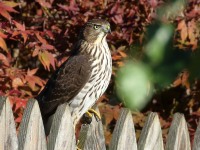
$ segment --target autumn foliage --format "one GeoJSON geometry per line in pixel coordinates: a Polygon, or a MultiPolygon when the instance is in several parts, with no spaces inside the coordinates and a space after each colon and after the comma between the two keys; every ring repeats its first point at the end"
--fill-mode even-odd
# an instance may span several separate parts
{"type": "MultiPolygon", "coordinates": [[[[129,50],[137,45],[138,52],[133,54],[139,57],[143,50],[143,46],[146,41],[145,36],[146,32],[146,28],[156,20],[164,23],[169,22],[173,24],[176,30],[173,36],[173,44],[177,49],[185,51],[197,51],[199,47],[200,28],[199,26],[200,6],[196,0],[190,0],[182,5],[175,16],[171,15],[173,11],[166,14],[157,15],[164,8],[170,7],[172,2],[166,2],[163,0],[146,0],[132,1],[126,0],[122,1],[92,0],[71,0],[67,1],[57,0],[39,0],[33,1],[25,0],[23,1],[20,0],[16,1],[1,1],[0,4],[0,95],[9,96],[13,109],[16,122],[18,126],[22,117],[22,113],[28,99],[34,97],[39,93],[54,70],[60,66],[70,55],[71,49],[77,38],[81,26],[90,19],[100,17],[108,20],[111,24],[112,33],[108,37],[109,46],[112,52],[113,66],[113,77],[115,77],[116,70],[124,64],[124,61],[132,51],[129,50]]],[[[113,129],[112,124],[116,122],[121,105],[116,99],[117,99],[113,91],[113,79],[108,91],[99,101],[103,105],[100,105],[100,109],[105,119],[105,126],[109,126],[107,134],[108,140],[113,129]]],[[[144,118],[143,114],[137,114],[136,128],[144,118]]],[[[177,87],[183,83],[180,78],[175,82],[177,87]]]]}

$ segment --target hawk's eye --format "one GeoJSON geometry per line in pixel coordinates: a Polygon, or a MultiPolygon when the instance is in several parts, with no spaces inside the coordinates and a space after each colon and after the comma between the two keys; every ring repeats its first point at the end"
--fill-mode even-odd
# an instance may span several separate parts
{"type": "Polygon", "coordinates": [[[100,25],[94,25],[94,29],[96,30],[100,28],[100,25]]]}

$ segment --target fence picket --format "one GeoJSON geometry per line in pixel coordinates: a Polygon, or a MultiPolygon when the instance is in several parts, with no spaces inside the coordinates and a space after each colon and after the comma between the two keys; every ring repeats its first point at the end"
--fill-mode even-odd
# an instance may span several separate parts
{"type": "Polygon", "coordinates": [[[130,110],[126,109],[128,108],[123,108],[120,113],[120,114],[119,118],[117,122],[114,130],[113,133],[110,145],[110,150],[120,150],[124,149],[129,150],[137,150],[137,144],[135,135],[135,131],[132,116],[130,110]]]}
{"type": "Polygon", "coordinates": [[[76,145],[75,134],[74,128],[72,120],[69,106],[66,103],[59,106],[53,118],[53,122],[51,128],[50,133],[48,137],[47,149],[50,150],[74,150],[76,149],[76,145]]]}
{"type": "MultiPolygon", "coordinates": [[[[77,150],[74,126],[72,120],[70,110],[68,104],[63,104],[58,107],[56,113],[52,118],[52,122],[50,132],[46,142],[45,132],[42,119],[38,103],[35,99],[31,99],[28,101],[26,109],[25,109],[19,130],[18,139],[17,138],[13,114],[10,103],[8,98],[0,97],[0,150],[60,150],[64,149],[68,150],[77,150]]],[[[146,120],[139,139],[138,143],[137,145],[136,139],[134,125],[130,109],[122,108],[121,112],[114,129],[109,149],[112,150],[120,150],[124,149],[129,150],[164,150],[161,127],[157,113],[151,112],[148,116],[146,120]]],[[[93,115],[91,124],[82,125],[79,137],[78,147],[83,150],[106,150],[104,134],[102,122],[97,120],[94,115],[93,115]]],[[[183,114],[177,113],[174,116],[168,135],[165,150],[191,150],[189,134],[186,121],[183,114]]],[[[200,150],[200,121],[194,137],[194,141],[192,150],[200,150]]],[[[92,107],[99,113],[97,106],[92,107]]]]}
{"type": "MultiPolygon", "coordinates": [[[[104,135],[103,128],[101,120],[97,121],[97,120],[94,115],[93,115],[91,124],[82,125],[81,129],[80,134],[78,145],[79,148],[85,150],[106,150],[105,144],[105,140],[104,135]]],[[[99,113],[98,107],[95,105],[93,108],[95,111],[99,113]]]]}
{"type": "Polygon", "coordinates": [[[19,150],[45,150],[47,149],[46,145],[46,141],[43,124],[42,118],[40,112],[40,110],[37,101],[34,99],[30,99],[27,104],[27,106],[24,112],[24,114],[20,126],[18,138],[19,142],[19,150]]]}
{"type": "Polygon", "coordinates": [[[13,114],[10,104],[9,99],[4,97],[0,97],[0,150],[17,150],[18,148],[18,142],[16,133],[16,129],[14,121],[13,114]]]}
{"type": "Polygon", "coordinates": [[[143,129],[142,129],[138,144],[138,150],[162,150],[164,149],[163,145],[162,132],[159,120],[157,113],[155,113],[151,112],[148,116],[145,122],[143,129]]]}
{"type": "Polygon", "coordinates": [[[167,136],[166,150],[191,150],[190,141],[187,125],[186,121],[185,120],[184,115],[179,113],[176,113],[174,116],[171,126],[169,130],[168,137],[167,136]]]}

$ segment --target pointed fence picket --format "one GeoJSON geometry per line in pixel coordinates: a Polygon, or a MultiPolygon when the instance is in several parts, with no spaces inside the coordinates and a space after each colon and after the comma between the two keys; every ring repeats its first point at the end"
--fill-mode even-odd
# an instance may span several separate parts
{"type": "Polygon", "coordinates": [[[146,121],[141,133],[138,144],[138,150],[144,150],[148,149],[157,150],[163,150],[163,144],[162,133],[160,124],[157,113],[153,113],[151,112],[148,116],[146,120],[146,121]]]}
{"type": "MultiPolygon", "coordinates": [[[[83,150],[106,150],[105,140],[104,135],[102,122],[97,120],[93,115],[91,124],[82,125],[79,137],[76,143],[75,134],[71,116],[70,109],[67,104],[63,104],[59,106],[52,120],[49,136],[46,139],[44,128],[40,111],[37,101],[34,99],[29,100],[26,108],[23,115],[22,121],[20,125],[18,136],[17,137],[15,126],[12,110],[8,98],[0,97],[0,150],[75,150],[79,148],[83,150]]],[[[138,143],[137,144],[135,133],[134,125],[131,113],[131,111],[126,108],[123,108],[120,114],[113,132],[111,141],[109,146],[109,150],[123,150],[121,149],[131,150],[191,150],[191,146],[187,124],[185,120],[184,115],[179,113],[174,114],[173,120],[167,137],[167,141],[165,147],[164,147],[161,127],[157,113],[150,112],[144,124],[138,143]]],[[[199,124],[195,133],[193,146],[192,150],[200,150],[200,124],[199,124]]],[[[95,106],[96,111],[99,111],[97,107],[95,106]]]]}
{"type": "MultiPolygon", "coordinates": [[[[78,142],[78,146],[80,149],[87,150],[106,150],[104,134],[102,122],[99,120],[94,117],[96,116],[93,116],[92,121],[90,124],[82,125],[78,142]]],[[[95,106],[92,108],[95,109],[99,114],[99,111],[97,107],[95,106]]]]}
{"type": "Polygon", "coordinates": [[[45,136],[43,124],[42,119],[39,108],[37,103],[38,102],[33,99],[32,99],[28,101],[27,106],[24,113],[21,124],[20,125],[19,132],[18,136],[19,150],[41,150],[45,150],[47,149],[45,136]]]}
{"type": "Polygon", "coordinates": [[[50,150],[71,150],[76,149],[76,145],[74,128],[70,112],[69,108],[67,104],[63,104],[59,106],[54,116],[52,125],[49,136],[48,135],[47,149],[50,150]]]}
{"type": "Polygon", "coordinates": [[[15,127],[14,119],[11,107],[9,101],[9,99],[7,99],[4,97],[0,97],[0,150],[17,150],[18,148],[18,144],[16,132],[15,127]]]}
{"type": "Polygon", "coordinates": [[[125,108],[124,110],[123,108],[120,114],[119,119],[116,124],[115,128],[113,132],[112,139],[110,145],[110,149],[116,150],[120,150],[124,149],[129,150],[136,150],[137,148],[137,144],[136,139],[134,126],[132,117],[131,112],[127,109],[125,108]]]}

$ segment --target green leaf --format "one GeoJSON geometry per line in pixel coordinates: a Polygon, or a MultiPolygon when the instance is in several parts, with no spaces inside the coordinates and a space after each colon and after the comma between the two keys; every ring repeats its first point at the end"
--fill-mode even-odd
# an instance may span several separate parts
{"type": "Polygon", "coordinates": [[[139,110],[143,108],[145,106],[152,94],[152,89],[150,79],[151,76],[150,73],[146,67],[142,64],[130,62],[127,62],[124,67],[121,68],[118,72],[116,80],[117,93],[121,100],[124,104],[127,107],[133,110],[139,110]]]}

